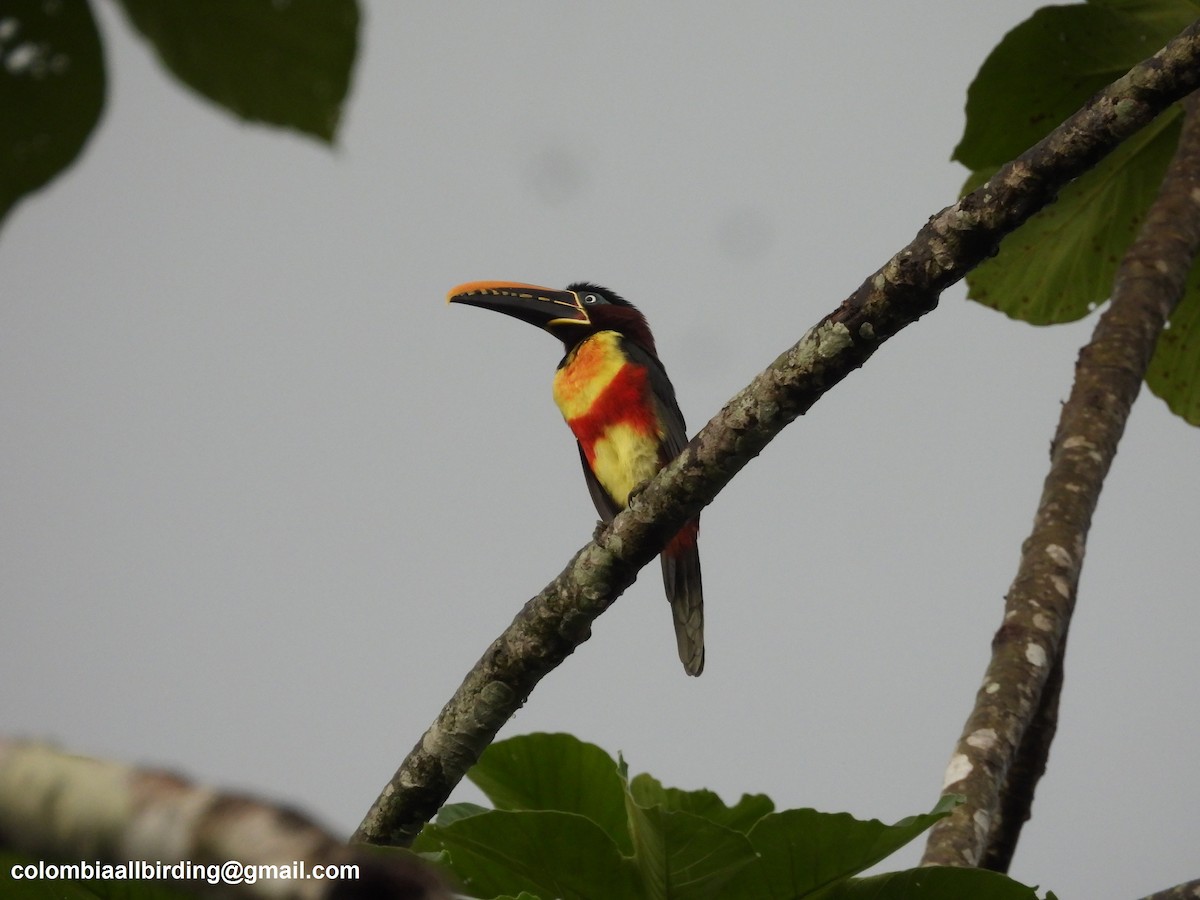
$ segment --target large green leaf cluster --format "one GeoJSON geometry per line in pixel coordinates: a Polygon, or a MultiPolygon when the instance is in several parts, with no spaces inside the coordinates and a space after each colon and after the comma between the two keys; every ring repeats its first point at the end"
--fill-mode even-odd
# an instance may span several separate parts
{"type": "MultiPolygon", "coordinates": [[[[195,92],[244,119],[290,128],[332,142],[347,92],[356,51],[359,18],[357,0],[119,0],[131,22],[152,45],[166,67],[195,92]]],[[[5,0],[0,9],[0,153],[0,221],[22,196],[43,186],[75,160],[101,117],[107,86],[102,42],[88,1],[5,0]]]]}
{"type": "MultiPolygon", "coordinates": [[[[986,181],[1004,162],[1020,154],[1085,103],[1089,97],[1155,51],[1200,14],[1199,0],[1092,0],[1086,4],[1044,7],[1008,34],[987,58],[968,92],[966,127],[953,157],[972,170],[965,187],[968,192],[986,181]]],[[[1178,140],[1181,113],[1177,107],[1124,144],[1090,172],[1065,188],[1056,201],[1003,240],[999,255],[968,274],[969,297],[1032,324],[1050,324],[1078,320],[1110,297],[1115,271],[1155,195],[1178,140]]],[[[1159,343],[1146,381],[1176,414],[1200,425],[1200,293],[1194,280],[1159,343]]]]}
{"type": "Polygon", "coordinates": [[[777,811],[767,796],[746,794],[731,807],[710,791],[667,788],[646,773],[630,778],[624,760],[614,761],[604,750],[566,734],[532,734],[492,744],[468,776],[495,805],[494,810],[471,804],[449,804],[418,838],[413,849],[447,869],[469,896],[480,898],[592,900],[786,900],[811,897],[868,898],[974,897],[980,900],[1034,900],[1035,891],[998,874],[978,870],[929,868],[868,878],[853,878],[919,835],[951,809],[955,801],[943,801],[929,813],[910,817],[892,825],[806,809],[777,811]]]}

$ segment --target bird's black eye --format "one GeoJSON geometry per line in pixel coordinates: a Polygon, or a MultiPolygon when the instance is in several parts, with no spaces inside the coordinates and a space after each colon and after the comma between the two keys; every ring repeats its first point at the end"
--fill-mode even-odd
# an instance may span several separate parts
{"type": "Polygon", "coordinates": [[[586,304],[593,304],[601,302],[601,299],[599,295],[592,293],[583,294],[583,302],[586,304]]]}

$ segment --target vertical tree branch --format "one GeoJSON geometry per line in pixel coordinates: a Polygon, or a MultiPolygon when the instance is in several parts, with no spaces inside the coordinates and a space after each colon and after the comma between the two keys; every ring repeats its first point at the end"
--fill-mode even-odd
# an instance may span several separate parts
{"type": "Polygon", "coordinates": [[[1064,674],[1066,639],[1065,635],[1042,692],[1041,701],[1025,732],[1000,796],[1000,807],[985,844],[985,851],[979,866],[993,871],[1007,872],[1023,825],[1030,817],[1036,784],[1045,773],[1050,747],[1057,729],[1058,713],[1064,674]]]}
{"type": "Polygon", "coordinates": [[[884,341],[936,307],[940,293],[995,250],[1001,238],[1054,198],[1056,191],[1091,167],[1167,107],[1200,86],[1200,20],[1102,92],[1037,145],[1000,169],[984,186],[929,219],[914,239],[736,396],[693,439],[569,565],[550,585],[527,603],[504,633],[489,647],[381,792],[351,840],[400,846],[409,843],[540,680],[590,635],[590,625],[622,592],[684,522],[692,518],[789,423],[809,409],[831,387],[864,363],[884,341]]]}
{"type": "Polygon", "coordinates": [[[966,802],[932,828],[922,863],[927,865],[986,866],[1005,871],[1045,762],[1057,706],[1063,654],[1091,520],[1105,478],[1162,329],[1181,296],[1200,245],[1200,102],[1194,94],[1185,102],[1186,116],[1179,146],[1142,229],[1119,266],[1110,303],[1078,358],[1074,385],[1062,412],[1052,447],[1052,460],[1030,536],[1024,541],[1019,569],[1006,598],[1004,620],[993,641],[993,654],[974,707],[954,751],[945,778],[944,791],[966,795],[966,802]]]}

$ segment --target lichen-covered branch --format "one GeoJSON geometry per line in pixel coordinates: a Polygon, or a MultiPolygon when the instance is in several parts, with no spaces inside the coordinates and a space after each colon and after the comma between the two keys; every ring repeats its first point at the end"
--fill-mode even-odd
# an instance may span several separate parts
{"type": "Polygon", "coordinates": [[[435,812],[509,717],[521,706],[537,682],[588,637],[591,622],[612,603],[685,521],[695,516],[786,425],[808,410],[825,392],[866,361],[885,340],[936,307],[941,292],[997,248],[1000,239],[1049,202],[1066,183],[1087,170],[1156,115],[1200,85],[1200,26],[1198,22],[1098,95],[1039,144],[1005,166],[984,186],[931,218],[912,241],[732,399],[669,465],[633,498],[629,506],[579,552],[563,572],[526,605],[475,666],[369,810],[353,839],[373,843],[406,845],[435,812]]]}
{"type": "Polygon", "coordinates": [[[945,791],[965,795],[967,801],[931,829],[923,865],[980,865],[1005,870],[1044,765],[1049,743],[1028,727],[1035,720],[1043,732],[1057,705],[1067,631],[1076,596],[1089,527],[1107,473],[1161,331],[1183,293],[1200,244],[1200,98],[1189,97],[1179,147],[1139,233],[1118,268],[1110,303],[1078,359],[1072,392],[1063,407],[1052,447],[1051,462],[1031,533],[1023,545],[1018,573],[1007,595],[1003,623],[993,640],[993,655],[970,715],[945,774],[945,791]]]}
{"type": "Polygon", "coordinates": [[[1025,730],[1000,794],[997,815],[993,817],[979,867],[1003,873],[1008,871],[1024,822],[1030,818],[1036,786],[1046,769],[1050,748],[1057,730],[1059,706],[1065,666],[1066,635],[1052,664],[1041,694],[1041,699],[1025,730]]]}
{"type": "MultiPolygon", "coordinates": [[[[166,882],[189,892],[211,891],[278,900],[314,900],[345,896],[402,897],[412,900],[450,900],[451,894],[436,872],[418,859],[354,849],[297,812],[244,796],[217,792],[163,771],[136,769],[119,763],[71,755],[47,744],[0,739],[0,847],[51,863],[127,866],[138,860],[174,869],[166,882]],[[239,875],[238,865],[274,866],[274,876],[239,875]],[[338,877],[313,878],[316,866],[339,866],[338,877]],[[302,860],[306,879],[296,867],[302,860]]],[[[157,875],[140,870],[116,878],[138,880],[157,875]]]]}
{"type": "Polygon", "coordinates": [[[1200,878],[1146,896],[1141,900],[1200,900],[1200,878]]]}

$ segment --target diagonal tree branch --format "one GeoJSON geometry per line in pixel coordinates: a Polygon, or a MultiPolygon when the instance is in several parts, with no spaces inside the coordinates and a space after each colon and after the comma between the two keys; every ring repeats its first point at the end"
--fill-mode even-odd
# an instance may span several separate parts
{"type": "Polygon", "coordinates": [[[1002,168],[986,185],[931,218],[914,239],[740,392],[693,439],[683,452],[631,500],[631,505],[582,549],[552,583],[527,603],[504,633],[489,647],[374,803],[351,840],[402,845],[409,843],[539,681],[589,636],[591,622],[621,594],[684,522],[696,515],[774,436],[868,358],[888,338],[936,307],[940,293],[995,250],[1001,238],[1051,201],[1060,187],[1084,172],[1174,102],[1200,85],[1200,25],[1199,21],[1102,92],[1036,146],[1002,168]]]}
{"type": "Polygon", "coordinates": [[[1200,900],[1200,878],[1146,896],[1141,900],[1200,900]]]}
{"type": "MultiPolygon", "coordinates": [[[[350,897],[384,897],[411,900],[451,900],[453,894],[433,867],[405,854],[385,855],[350,846],[297,811],[244,795],[220,792],[165,771],[132,767],[123,763],[75,755],[51,745],[0,737],[0,849],[22,855],[29,864],[66,862],[71,880],[160,880],[181,891],[207,890],[248,900],[341,900],[350,897]],[[101,868],[116,869],[120,874],[102,875],[101,868]],[[91,874],[81,870],[86,864],[94,867],[91,874]],[[256,877],[268,869],[275,875],[256,877]],[[326,877],[316,877],[320,866],[326,877]]],[[[7,867],[0,883],[11,885],[1,893],[25,897],[160,896],[156,893],[111,887],[100,895],[48,881],[19,890],[20,884],[7,867]]]]}
{"type": "Polygon", "coordinates": [[[931,829],[923,865],[980,865],[1006,872],[1022,824],[1028,817],[1035,784],[1043,772],[1056,717],[1066,639],[1092,516],[1130,411],[1166,321],[1183,294],[1200,245],[1200,96],[1194,95],[1185,102],[1185,119],[1179,145],[1144,223],[1117,270],[1111,300],[1077,362],[1074,386],[1062,412],[1052,447],[1050,467],[1030,536],[1024,542],[1019,570],[1006,598],[1004,621],[993,641],[993,655],[971,714],[950,760],[944,790],[966,796],[966,801],[931,829]]]}

